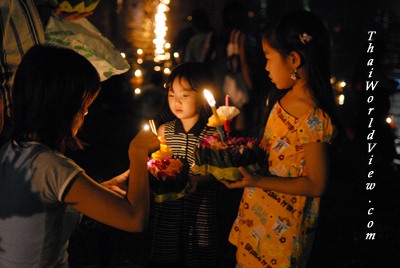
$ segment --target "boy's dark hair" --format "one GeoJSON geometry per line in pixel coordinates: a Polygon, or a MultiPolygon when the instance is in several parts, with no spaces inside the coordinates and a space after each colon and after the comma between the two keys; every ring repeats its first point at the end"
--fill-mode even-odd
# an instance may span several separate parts
{"type": "MultiPolygon", "coordinates": [[[[263,37],[271,47],[275,49],[284,57],[288,56],[293,51],[298,52],[302,58],[301,67],[305,68],[307,77],[307,84],[311,95],[317,106],[327,113],[330,117],[335,125],[339,125],[335,115],[335,106],[333,90],[330,83],[330,36],[322,20],[314,14],[304,10],[296,10],[284,14],[279,20],[267,27],[263,34],[263,37]],[[305,33],[307,38],[300,38],[305,33]]],[[[274,103],[286,94],[287,90],[281,90],[273,89],[270,94],[269,103],[270,108],[267,109],[267,116],[274,103]]]]}
{"type": "Polygon", "coordinates": [[[12,112],[13,124],[12,139],[18,142],[34,140],[42,142],[54,150],[60,150],[64,144],[70,147],[79,146],[79,141],[72,137],[71,131],[75,118],[85,105],[100,89],[100,81],[98,73],[92,64],[82,56],[72,50],[48,45],[38,45],[31,48],[23,58],[16,72],[13,90],[13,107],[12,112]]]}
{"type": "MultiPolygon", "coordinates": [[[[175,119],[176,117],[172,112],[169,107],[168,100],[168,91],[173,90],[172,85],[176,77],[180,81],[184,78],[189,84],[191,89],[202,94],[204,89],[212,90],[211,91],[216,93],[216,87],[214,77],[212,71],[204,64],[200,62],[184,62],[184,63],[177,65],[172,71],[168,78],[165,84],[165,88],[166,90],[163,104],[161,114],[161,118],[163,122],[167,122],[175,119]]],[[[200,97],[201,103],[202,108],[200,114],[200,118],[206,121],[211,114],[211,109],[205,98],[200,97]]]]}

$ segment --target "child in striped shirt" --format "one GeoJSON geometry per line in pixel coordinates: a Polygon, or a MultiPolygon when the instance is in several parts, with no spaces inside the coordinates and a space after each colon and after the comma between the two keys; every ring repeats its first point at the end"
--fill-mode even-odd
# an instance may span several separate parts
{"type": "MultiPolygon", "coordinates": [[[[193,176],[189,171],[187,188],[184,197],[174,200],[155,204],[155,212],[153,226],[153,237],[150,260],[147,267],[162,267],[170,265],[174,267],[216,267],[217,253],[216,191],[216,181],[209,176],[193,176]]],[[[194,149],[202,138],[214,134],[215,128],[207,126],[208,117],[212,114],[210,108],[202,94],[203,89],[215,89],[215,84],[212,73],[203,63],[195,62],[185,62],[174,68],[166,82],[166,96],[162,110],[162,118],[165,123],[158,128],[158,135],[164,137],[168,146],[172,148],[173,154],[191,166],[194,162],[194,149]]]]}

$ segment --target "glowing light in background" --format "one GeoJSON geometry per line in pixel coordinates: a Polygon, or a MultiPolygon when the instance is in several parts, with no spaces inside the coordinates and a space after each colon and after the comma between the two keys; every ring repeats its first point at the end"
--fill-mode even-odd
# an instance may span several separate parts
{"type": "Polygon", "coordinates": [[[167,29],[166,22],[167,18],[165,13],[169,11],[169,6],[168,8],[169,0],[160,0],[159,4],[157,6],[157,12],[155,16],[155,30],[154,28],[155,37],[153,40],[154,46],[155,44],[154,56],[154,60],[155,62],[159,62],[167,60],[167,58],[165,54],[165,49],[168,49],[170,47],[170,43],[166,43],[165,38],[167,33],[168,27],[167,29]]]}
{"type": "Polygon", "coordinates": [[[134,73],[136,77],[141,77],[142,75],[142,71],[138,69],[138,71],[137,69],[134,73]]]}
{"type": "Polygon", "coordinates": [[[120,14],[122,12],[123,8],[123,1],[125,0],[117,0],[117,14],[120,14]]]}
{"type": "Polygon", "coordinates": [[[342,94],[341,94],[337,97],[337,101],[339,105],[343,105],[345,100],[345,96],[342,94]]]}
{"type": "Polygon", "coordinates": [[[164,70],[164,74],[169,75],[171,72],[172,71],[168,68],[165,68],[164,70]]]}
{"type": "Polygon", "coordinates": [[[347,84],[345,81],[341,80],[342,81],[337,81],[336,85],[336,89],[340,92],[344,92],[343,91],[347,84]]]}

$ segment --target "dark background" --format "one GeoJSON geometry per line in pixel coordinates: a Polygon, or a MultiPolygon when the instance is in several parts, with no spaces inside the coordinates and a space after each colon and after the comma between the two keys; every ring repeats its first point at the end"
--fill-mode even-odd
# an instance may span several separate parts
{"type": "MultiPolygon", "coordinates": [[[[291,9],[306,8],[320,16],[325,22],[332,36],[332,76],[348,83],[341,93],[335,89],[336,94],[343,93],[346,97],[345,104],[337,107],[341,121],[349,132],[343,142],[332,151],[331,179],[321,202],[320,222],[308,267],[397,267],[397,258],[400,247],[400,231],[398,227],[400,216],[400,181],[399,165],[394,164],[389,156],[395,139],[389,133],[396,135],[398,128],[388,129],[386,125],[381,128],[377,125],[377,164],[372,167],[366,167],[367,142],[365,134],[359,138],[352,136],[353,131],[366,126],[363,121],[357,122],[357,112],[366,114],[366,110],[356,111],[357,103],[365,104],[365,96],[356,94],[356,81],[367,80],[368,73],[362,60],[366,56],[367,31],[374,30],[378,32],[378,38],[385,48],[379,55],[380,75],[373,78],[382,82],[377,90],[390,92],[390,102],[376,104],[388,109],[394,117],[399,116],[397,81],[400,77],[399,61],[400,49],[400,2],[395,0],[376,1],[338,0],[329,1],[317,0],[290,1],[274,0],[247,0],[242,2],[253,15],[249,23],[250,35],[255,37],[266,20],[291,9]],[[376,182],[378,186],[372,191],[366,191],[365,182],[376,182]],[[376,233],[375,240],[365,241],[366,232],[376,233]],[[367,178],[367,171],[372,169],[376,172],[372,181],[367,178]],[[372,220],[375,224],[368,230],[367,223],[372,220]],[[375,208],[372,215],[366,214],[371,207],[375,208]]],[[[89,20],[125,54],[132,67],[127,73],[112,77],[103,83],[101,93],[90,109],[80,136],[87,144],[85,151],[69,152],[70,156],[96,180],[103,181],[121,173],[129,167],[127,149],[130,141],[148,119],[156,118],[163,92],[160,84],[151,84],[153,43],[153,20],[156,1],[102,0],[89,20]],[[135,69],[141,69],[143,74],[142,94],[134,94],[135,83],[132,79],[135,69]],[[136,52],[138,48],[144,49],[144,64],[137,64],[138,56],[136,52]]],[[[81,225],[72,237],[69,250],[71,267],[144,267],[147,261],[151,239],[151,217],[149,230],[139,234],[131,234],[116,230],[85,218],[81,225]]],[[[167,17],[168,30],[167,39],[171,43],[178,31],[188,25],[186,18],[194,7],[204,7],[209,13],[212,25],[218,31],[222,30],[221,12],[227,0],[171,0],[167,17]]],[[[241,192],[228,191],[221,186],[219,200],[224,206],[224,211],[219,211],[221,231],[220,267],[225,268],[232,255],[232,247],[224,240],[236,211],[241,192]]],[[[268,90],[268,83],[259,82],[256,93],[260,102],[255,104],[261,111],[263,101],[268,90]]],[[[253,58],[259,72],[257,77],[262,81],[266,78],[263,68],[264,60],[262,56],[253,58]]],[[[254,55],[260,55],[258,50],[254,50],[254,55]]]]}

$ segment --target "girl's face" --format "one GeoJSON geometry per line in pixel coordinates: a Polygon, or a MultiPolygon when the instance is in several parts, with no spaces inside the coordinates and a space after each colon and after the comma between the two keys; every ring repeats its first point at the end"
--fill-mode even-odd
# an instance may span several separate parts
{"type": "Polygon", "coordinates": [[[85,103],[83,108],[76,114],[72,127],[72,137],[75,137],[83,124],[84,120],[84,118],[88,113],[88,109],[93,102],[96,98],[97,97],[99,92],[97,92],[90,100],[85,103]]]}
{"type": "Polygon", "coordinates": [[[280,53],[269,45],[265,39],[263,39],[262,44],[265,57],[267,61],[266,65],[266,69],[269,73],[269,76],[278,89],[287,89],[293,87],[295,81],[290,78],[293,70],[292,65],[290,61],[290,57],[283,58],[280,53]]]}
{"type": "Polygon", "coordinates": [[[199,108],[199,93],[193,90],[185,79],[177,77],[173,80],[172,87],[168,91],[168,101],[169,107],[172,112],[177,118],[181,119],[191,119],[199,116],[200,109],[199,108]]]}

